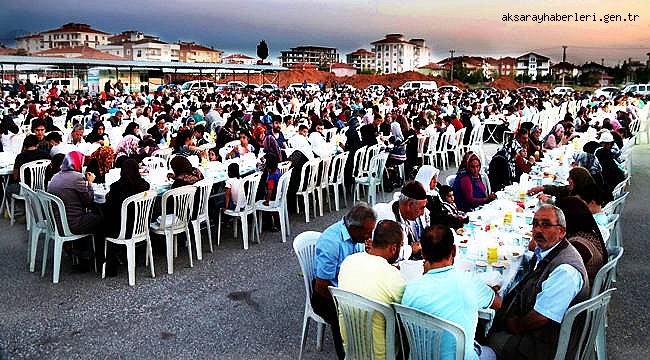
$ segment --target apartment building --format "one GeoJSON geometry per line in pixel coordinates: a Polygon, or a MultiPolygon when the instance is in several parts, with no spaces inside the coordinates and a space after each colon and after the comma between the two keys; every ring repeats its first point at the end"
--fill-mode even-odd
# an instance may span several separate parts
{"type": "Polygon", "coordinates": [[[347,64],[352,65],[358,72],[365,71],[372,71],[376,69],[375,62],[375,53],[364,49],[359,49],[346,55],[346,60],[347,64]]]}
{"type": "Polygon", "coordinates": [[[371,43],[375,57],[375,65],[378,72],[386,74],[393,73],[398,73],[415,70],[428,64],[430,59],[430,50],[423,39],[416,39],[406,40],[402,34],[387,34],[385,38],[371,43]]]}
{"type": "Polygon", "coordinates": [[[339,55],[336,48],[316,46],[298,46],[285,51],[281,51],[281,65],[285,67],[290,67],[294,64],[305,62],[316,65],[320,68],[327,68],[333,64],[339,62],[339,55]]]}

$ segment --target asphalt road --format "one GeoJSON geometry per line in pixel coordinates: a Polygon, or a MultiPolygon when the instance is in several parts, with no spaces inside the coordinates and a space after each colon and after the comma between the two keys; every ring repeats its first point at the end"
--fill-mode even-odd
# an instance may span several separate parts
{"type": "MultiPolygon", "coordinates": [[[[154,238],[156,278],[151,278],[141,250],[137,256],[136,287],[129,287],[126,266],[121,266],[117,277],[104,279],[93,273],[74,273],[69,258],[64,256],[60,284],[51,284],[51,260],[44,279],[40,277],[40,251],[37,261],[37,273],[29,273],[26,263],[26,233],[24,225],[9,226],[8,220],[0,221],[0,359],[132,359],[296,359],[299,351],[304,301],[304,287],[299,266],[289,241],[282,244],[279,233],[264,233],[261,244],[252,243],[248,251],[242,249],[241,240],[233,239],[232,226],[224,225],[221,245],[211,254],[207,252],[207,240],[204,232],[204,259],[190,268],[186,248],[180,247],[173,275],[167,275],[162,238],[154,238]]],[[[649,359],[650,355],[647,345],[650,290],[647,277],[650,271],[646,240],[650,226],[647,221],[650,177],[650,145],[635,147],[633,158],[632,194],[624,210],[623,227],[625,254],[619,267],[618,291],[611,302],[608,338],[609,356],[614,359],[649,359]]],[[[308,230],[321,231],[342,216],[342,212],[330,212],[305,224],[303,215],[292,215],[292,235],[308,230]]],[[[309,359],[335,359],[331,338],[327,330],[323,351],[316,351],[314,326],[312,326],[304,358],[309,359]]]]}

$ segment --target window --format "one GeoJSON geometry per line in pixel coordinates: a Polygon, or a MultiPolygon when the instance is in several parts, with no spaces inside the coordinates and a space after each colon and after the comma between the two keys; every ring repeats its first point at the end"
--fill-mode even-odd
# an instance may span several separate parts
{"type": "Polygon", "coordinates": [[[87,35],[85,35],[85,40],[88,41],[89,40],[89,36],[87,35]]]}
{"type": "Polygon", "coordinates": [[[386,67],[387,66],[390,64],[387,60],[385,63],[386,67]]]}
{"type": "Polygon", "coordinates": [[[137,57],[141,57],[142,55],[142,51],[140,50],[138,50],[137,55],[137,57]]]}
{"type": "Polygon", "coordinates": [[[69,86],[70,84],[70,80],[62,80],[61,79],[60,84],[63,85],[69,86]]]}
{"type": "Polygon", "coordinates": [[[388,67],[387,69],[386,67],[385,72],[385,73],[389,73],[390,72],[388,67]]]}
{"type": "Polygon", "coordinates": [[[645,91],[646,89],[646,87],[642,85],[641,84],[638,88],[638,91],[645,91]]]}

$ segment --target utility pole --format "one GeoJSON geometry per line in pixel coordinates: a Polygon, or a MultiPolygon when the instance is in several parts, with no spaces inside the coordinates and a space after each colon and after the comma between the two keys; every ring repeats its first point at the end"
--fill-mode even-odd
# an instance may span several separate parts
{"type": "MultiPolygon", "coordinates": [[[[566,63],[566,51],[567,47],[568,46],[564,45],[562,46],[563,50],[562,62],[565,63],[566,63]]],[[[565,71],[562,71],[562,85],[564,88],[565,84],[565,71]]]]}
{"type": "Polygon", "coordinates": [[[451,65],[451,80],[449,81],[453,81],[454,62],[454,56],[455,50],[452,49],[449,51],[451,56],[450,55],[451,65]]]}

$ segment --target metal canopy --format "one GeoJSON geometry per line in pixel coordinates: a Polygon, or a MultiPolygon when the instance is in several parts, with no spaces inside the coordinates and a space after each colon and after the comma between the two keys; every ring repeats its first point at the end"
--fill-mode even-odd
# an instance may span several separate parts
{"type": "Polygon", "coordinates": [[[5,65],[45,65],[68,66],[106,67],[117,68],[158,68],[203,70],[250,71],[262,72],[273,71],[285,71],[289,69],[284,67],[272,65],[256,65],[234,64],[212,63],[195,63],[173,62],[143,61],[119,60],[102,60],[53,57],[25,56],[0,56],[0,64],[5,65]]]}

